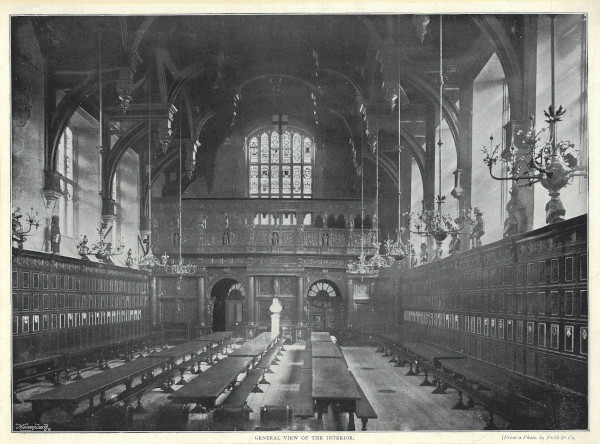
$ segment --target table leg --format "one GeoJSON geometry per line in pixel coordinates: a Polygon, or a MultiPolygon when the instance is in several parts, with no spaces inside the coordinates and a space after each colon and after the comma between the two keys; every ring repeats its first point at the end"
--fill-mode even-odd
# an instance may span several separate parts
{"type": "Polygon", "coordinates": [[[354,412],[349,412],[348,415],[349,415],[348,430],[349,431],[355,431],[355,423],[354,412]]]}
{"type": "Polygon", "coordinates": [[[361,418],[362,425],[362,429],[360,430],[364,431],[367,431],[367,426],[368,418],[361,418]]]}

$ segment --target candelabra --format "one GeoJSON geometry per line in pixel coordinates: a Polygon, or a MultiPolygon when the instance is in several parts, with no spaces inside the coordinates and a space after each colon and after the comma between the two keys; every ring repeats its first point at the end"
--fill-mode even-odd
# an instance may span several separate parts
{"type": "Polygon", "coordinates": [[[470,213],[470,209],[466,208],[461,209],[456,219],[449,214],[443,214],[442,207],[446,200],[446,196],[441,194],[442,185],[441,180],[441,166],[442,160],[441,155],[443,143],[442,138],[443,104],[443,87],[444,83],[442,50],[443,46],[442,17],[440,16],[440,32],[439,85],[439,126],[438,128],[439,138],[437,143],[438,147],[438,194],[436,200],[437,209],[429,209],[425,210],[421,213],[405,213],[409,231],[423,237],[427,237],[431,236],[436,242],[436,248],[433,259],[436,260],[442,258],[442,244],[449,234],[461,234],[467,222],[471,220],[470,213]]]}
{"type": "Polygon", "coordinates": [[[37,211],[33,215],[33,208],[31,208],[31,213],[28,213],[25,221],[27,225],[27,229],[26,230],[21,221],[22,215],[18,207],[16,210],[12,212],[12,240],[17,243],[19,250],[23,250],[23,245],[27,237],[34,234],[32,231],[33,229],[38,230],[40,224],[40,220],[37,211]]]}
{"type": "Polygon", "coordinates": [[[559,141],[557,135],[558,123],[567,110],[560,106],[556,109],[555,102],[555,16],[551,16],[551,105],[544,112],[548,126],[548,138],[542,142],[542,134],[546,132],[546,128],[536,132],[533,116],[530,117],[531,124],[528,132],[518,131],[516,135],[522,142],[522,149],[512,146],[502,154],[500,145],[493,146],[493,136],[490,137],[490,148],[483,147],[484,162],[488,167],[490,176],[497,180],[507,180],[514,181],[517,186],[532,186],[536,183],[540,183],[549,192],[550,200],[546,205],[546,223],[551,224],[564,220],[565,210],[559,196],[559,191],[570,183],[575,176],[586,176],[585,168],[578,164],[577,153],[574,144],[569,141],[559,141]],[[499,177],[493,173],[493,168],[500,161],[505,163],[508,171],[507,177],[499,177]]]}
{"type": "Polygon", "coordinates": [[[192,264],[184,264],[182,256],[182,191],[182,148],[181,117],[180,115],[179,126],[179,191],[178,220],[178,227],[179,229],[178,234],[179,256],[177,262],[169,263],[166,253],[161,258],[161,265],[163,265],[167,274],[179,275],[180,277],[186,274],[194,274],[197,270],[197,266],[192,264]]]}
{"type": "Polygon", "coordinates": [[[82,237],[81,241],[76,245],[80,256],[89,261],[89,255],[93,255],[102,262],[110,264],[114,264],[112,257],[123,253],[125,246],[121,238],[114,244],[111,242],[107,242],[106,238],[110,233],[112,226],[107,229],[103,224],[97,231],[98,233],[98,240],[88,248],[88,239],[86,235],[82,237]]]}

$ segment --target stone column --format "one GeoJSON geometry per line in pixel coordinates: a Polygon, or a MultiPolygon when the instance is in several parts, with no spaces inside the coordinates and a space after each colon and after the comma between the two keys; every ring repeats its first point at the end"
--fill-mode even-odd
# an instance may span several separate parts
{"type": "Polygon", "coordinates": [[[205,285],[205,281],[204,276],[197,277],[198,297],[198,322],[201,327],[205,326],[205,316],[206,304],[205,285]]]}
{"type": "Polygon", "coordinates": [[[255,294],[254,289],[255,291],[255,286],[254,277],[250,276],[248,279],[248,296],[247,303],[248,321],[248,325],[254,325],[255,321],[255,294]]]}
{"type": "Polygon", "coordinates": [[[298,277],[298,283],[297,306],[297,325],[302,327],[304,320],[304,288],[303,277],[298,277]]]}
{"type": "Polygon", "coordinates": [[[354,314],[353,288],[353,279],[349,278],[347,282],[348,287],[346,303],[347,327],[352,327],[352,325],[354,314]]]}

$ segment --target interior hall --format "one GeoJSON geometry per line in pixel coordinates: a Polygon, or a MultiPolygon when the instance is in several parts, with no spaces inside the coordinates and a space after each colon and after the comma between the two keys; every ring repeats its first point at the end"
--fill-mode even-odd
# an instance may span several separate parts
{"type": "Polygon", "coordinates": [[[11,97],[12,306],[12,431],[340,431],[364,434],[373,431],[482,430],[588,430],[588,87],[587,14],[376,14],[14,15],[10,17],[11,97]]]}

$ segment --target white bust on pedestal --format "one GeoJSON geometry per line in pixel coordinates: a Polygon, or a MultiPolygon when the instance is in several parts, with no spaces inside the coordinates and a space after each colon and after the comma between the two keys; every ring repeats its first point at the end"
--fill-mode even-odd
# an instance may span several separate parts
{"type": "Polygon", "coordinates": [[[273,297],[272,304],[269,308],[272,314],[271,317],[271,331],[273,337],[279,335],[280,329],[280,312],[282,311],[282,307],[281,303],[277,297],[273,297]]]}

